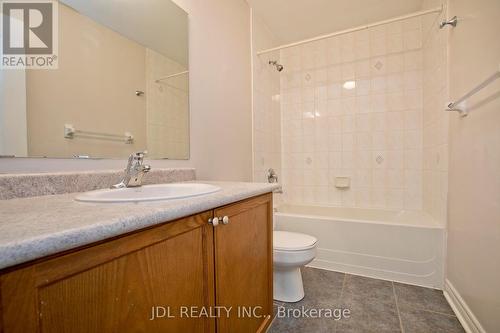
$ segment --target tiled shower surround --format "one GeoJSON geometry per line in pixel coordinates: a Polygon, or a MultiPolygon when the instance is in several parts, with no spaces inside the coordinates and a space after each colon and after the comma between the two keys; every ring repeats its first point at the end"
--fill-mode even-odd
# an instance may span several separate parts
{"type": "Polygon", "coordinates": [[[446,52],[445,33],[436,27],[440,18],[435,13],[405,20],[284,49],[278,54],[269,54],[255,58],[256,74],[254,84],[254,175],[255,181],[265,181],[265,168],[272,167],[278,169],[284,192],[282,199],[288,203],[390,209],[424,210],[443,223],[446,219],[447,147],[447,114],[443,111],[447,94],[447,84],[445,78],[446,52]],[[349,189],[335,188],[335,177],[350,177],[349,189]],[[280,60],[285,70],[279,74],[266,62],[272,58],[280,60]],[[277,85],[276,73],[281,80],[277,85]]]}
{"type": "MultiPolygon", "coordinates": [[[[439,23],[446,18],[446,12],[442,12],[437,18],[435,15],[423,17],[424,26],[428,27],[423,48],[424,81],[423,88],[424,105],[423,120],[423,201],[424,210],[436,219],[445,223],[447,215],[448,165],[448,130],[450,113],[443,111],[443,106],[449,103],[447,76],[447,41],[449,30],[439,30],[439,23]]],[[[429,8],[441,5],[441,0],[427,0],[423,3],[429,8]]]]}
{"type": "Polygon", "coordinates": [[[423,148],[422,126],[423,88],[422,21],[420,17],[400,22],[389,24],[283,50],[280,57],[286,69],[281,78],[282,142],[282,157],[283,181],[286,202],[324,204],[351,207],[367,207],[422,210],[423,148]],[[349,177],[351,181],[350,189],[338,189],[334,186],[336,177],[349,177]]]}
{"type": "Polygon", "coordinates": [[[156,82],[157,79],[165,76],[186,71],[185,67],[161,54],[150,49],[146,49],[146,75],[147,89],[146,97],[147,119],[147,128],[148,156],[152,158],[184,159],[189,158],[189,118],[187,110],[189,109],[188,88],[188,75],[186,74],[173,77],[167,80],[156,82]]]}
{"type": "MultiPolygon", "coordinates": [[[[280,74],[268,65],[268,58],[260,58],[256,57],[254,65],[254,108],[253,117],[254,149],[254,169],[253,176],[255,182],[267,182],[267,170],[272,167],[281,177],[281,127],[280,92],[280,74]]],[[[270,54],[270,58],[279,60],[279,52],[270,54]]]]}

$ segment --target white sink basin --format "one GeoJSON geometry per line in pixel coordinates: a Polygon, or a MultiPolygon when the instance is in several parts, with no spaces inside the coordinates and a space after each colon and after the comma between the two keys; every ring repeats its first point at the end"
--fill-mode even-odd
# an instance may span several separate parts
{"type": "Polygon", "coordinates": [[[213,193],[219,191],[220,187],[208,184],[196,183],[181,183],[177,184],[167,184],[147,185],[139,187],[135,187],[118,189],[106,189],[88,192],[78,195],[74,200],[85,202],[108,203],[136,202],[168,200],[192,197],[213,193]]]}

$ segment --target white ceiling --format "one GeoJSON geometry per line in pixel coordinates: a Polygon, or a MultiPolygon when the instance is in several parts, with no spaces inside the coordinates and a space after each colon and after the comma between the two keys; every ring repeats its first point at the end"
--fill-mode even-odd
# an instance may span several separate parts
{"type": "Polygon", "coordinates": [[[421,10],[422,0],[247,0],[254,12],[268,27],[280,43],[288,43],[314,37],[320,35],[362,25],[421,10]]]}
{"type": "Polygon", "coordinates": [[[131,39],[168,57],[187,67],[188,59],[188,14],[170,0],[60,0],[82,14],[130,39],[131,39]]]}

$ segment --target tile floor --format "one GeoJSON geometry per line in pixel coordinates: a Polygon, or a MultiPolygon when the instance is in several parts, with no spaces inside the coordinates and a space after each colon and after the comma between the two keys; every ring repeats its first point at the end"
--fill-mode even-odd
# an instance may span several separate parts
{"type": "Polygon", "coordinates": [[[298,303],[287,303],[275,302],[275,313],[279,313],[279,306],[282,314],[289,309],[313,308],[334,309],[350,309],[350,317],[337,320],[330,318],[296,318],[292,315],[285,317],[276,316],[268,332],[273,333],[289,333],[302,332],[313,333],[330,332],[377,333],[392,332],[415,333],[445,333],[465,332],[444,297],[441,291],[398,283],[311,268],[306,268],[302,271],[306,296],[298,303]]]}

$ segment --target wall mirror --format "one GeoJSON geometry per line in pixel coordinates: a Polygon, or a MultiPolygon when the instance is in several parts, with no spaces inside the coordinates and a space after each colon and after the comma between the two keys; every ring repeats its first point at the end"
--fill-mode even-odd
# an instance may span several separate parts
{"type": "Polygon", "coordinates": [[[1,102],[0,117],[0,156],[66,158],[126,158],[131,152],[146,151],[149,159],[189,159],[189,115],[188,14],[170,0],[60,0],[58,6],[58,68],[49,70],[37,69],[17,69],[1,70],[0,79],[1,102]]]}

